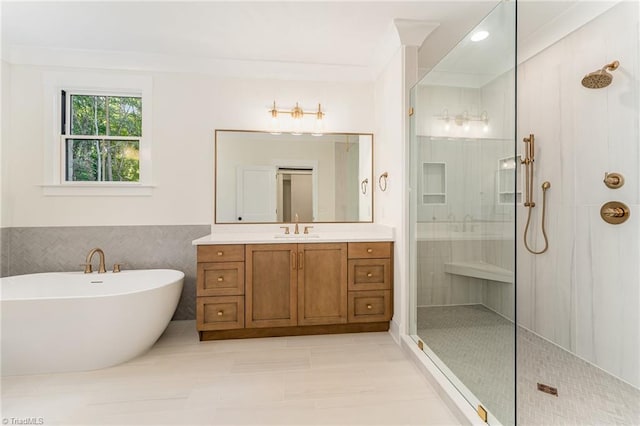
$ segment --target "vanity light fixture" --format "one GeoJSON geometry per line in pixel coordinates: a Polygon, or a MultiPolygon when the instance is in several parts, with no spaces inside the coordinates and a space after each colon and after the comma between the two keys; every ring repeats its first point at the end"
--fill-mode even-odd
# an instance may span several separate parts
{"type": "Polygon", "coordinates": [[[488,114],[485,110],[479,116],[471,115],[466,111],[450,117],[448,110],[444,109],[441,115],[436,117],[438,119],[444,121],[444,131],[447,132],[451,129],[451,125],[452,121],[456,125],[463,128],[464,132],[470,131],[472,122],[481,122],[483,125],[482,129],[485,133],[489,131],[489,121],[488,114]]]}
{"type": "Polygon", "coordinates": [[[302,120],[305,115],[311,115],[315,116],[315,122],[312,135],[315,136],[321,136],[323,133],[323,122],[325,113],[321,110],[321,105],[319,102],[317,111],[304,111],[299,105],[297,101],[295,105],[291,110],[279,110],[276,105],[275,100],[272,107],[269,111],[271,118],[271,134],[281,134],[279,119],[279,114],[289,114],[293,120],[293,128],[291,134],[296,135],[302,135],[302,120]]]}

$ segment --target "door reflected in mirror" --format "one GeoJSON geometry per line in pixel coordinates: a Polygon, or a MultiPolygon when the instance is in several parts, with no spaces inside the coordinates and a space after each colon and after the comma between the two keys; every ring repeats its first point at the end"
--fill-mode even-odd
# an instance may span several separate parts
{"type": "Polygon", "coordinates": [[[373,134],[325,134],[321,136],[280,134],[274,135],[266,132],[252,131],[216,130],[215,140],[216,168],[215,223],[260,223],[293,222],[297,213],[299,222],[372,222],[373,198],[371,186],[362,185],[363,180],[372,181],[373,134]]]}

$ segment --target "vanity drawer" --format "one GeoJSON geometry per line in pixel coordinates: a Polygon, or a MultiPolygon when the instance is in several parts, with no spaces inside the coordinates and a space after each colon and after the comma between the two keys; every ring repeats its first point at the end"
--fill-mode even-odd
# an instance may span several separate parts
{"type": "Polygon", "coordinates": [[[348,261],[348,291],[375,290],[386,290],[391,288],[391,272],[390,259],[353,259],[348,261]]]}
{"type": "Polygon", "coordinates": [[[348,322],[373,322],[390,321],[392,311],[391,304],[391,290],[378,290],[376,291],[352,291],[348,293],[348,322]]]}
{"type": "Polygon", "coordinates": [[[237,261],[241,262],[244,261],[244,245],[200,245],[197,250],[197,262],[232,262],[237,261]]]}
{"type": "Polygon", "coordinates": [[[197,297],[197,327],[198,331],[218,330],[235,329],[244,327],[244,296],[223,296],[219,297],[197,297]]]}
{"type": "Polygon", "coordinates": [[[197,280],[197,296],[219,296],[244,295],[244,262],[218,262],[216,263],[198,263],[197,280]]]}
{"type": "Polygon", "coordinates": [[[391,242],[372,242],[368,243],[348,243],[348,259],[357,258],[391,258],[391,242]]]}

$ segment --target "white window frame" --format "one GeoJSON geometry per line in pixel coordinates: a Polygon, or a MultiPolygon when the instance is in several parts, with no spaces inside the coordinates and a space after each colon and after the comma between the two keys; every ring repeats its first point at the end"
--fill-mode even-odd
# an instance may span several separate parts
{"type": "Polygon", "coordinates": [[[44,75],[45,114],[44,175],[43,194],[49,196],[150,196],[154,187],[152,183],[151,145],[152,137],[151,131],[152,103],[152,77],[133,75],[103,74],[83,72],[51,72],[44,75]],[[134,138],[139,141],[139,182],[121,182],[113,181],[91,182],[66,181],[66,153],[64,148],[65,140],[74,135],[62,134],[62,109],[61,94],[63,90],[67,93],[66,112],[67,121],[70,121],[70,94],[123,96],[133,96],[142,98],[142,136],[134,138]]]}

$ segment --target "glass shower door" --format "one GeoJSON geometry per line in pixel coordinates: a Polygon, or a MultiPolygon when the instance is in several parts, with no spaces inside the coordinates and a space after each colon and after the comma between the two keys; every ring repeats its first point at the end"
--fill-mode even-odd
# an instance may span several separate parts
{"type": "Polygon", "coordinates": [[[516,180],[515,120],[515,3],[502,2],[411,90],[411,101],[415,111],[411,121],[411,252],[412,290],[410,332],[423,351],[480,414],[486,413],[489,424],[515,424],[515,289],[514,276],[515,256],[514,239],[515,205],[521,198],[521,187],[516,180]]]}

